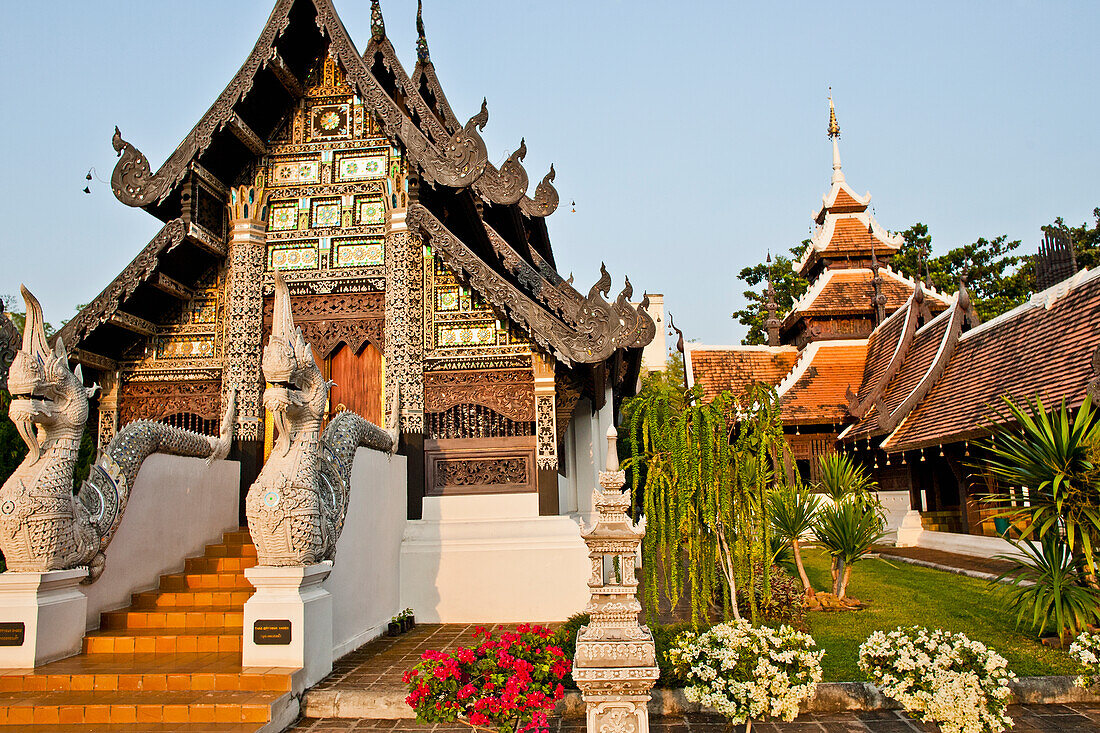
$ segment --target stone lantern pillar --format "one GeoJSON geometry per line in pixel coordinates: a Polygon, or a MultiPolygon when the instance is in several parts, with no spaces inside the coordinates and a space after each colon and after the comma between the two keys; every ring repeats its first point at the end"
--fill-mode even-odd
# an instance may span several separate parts
{"type": "Polygon", "coordinates": [[[606,469],[599,474],[600,487],[594,491],[593,501],[597,516],[593,526],[583,529],[582,536],[588,546],[592,572],[589,582],[591,600],[585,610],[591,615],[591,622],[579,630],[573,674],[586,705],[587,731],[591,733],[648,733],[648,704],[651,688],[659,676],[653,636],[648,628],[639,624],[640,604],[638,600],[635,561],[645,532],[633,524],[627,514],[631,504],[630,493],[624,489],[625,473],[619,469],[616,444],[617,433],[613,425],[607,432],[608,448],[606,469]]]}

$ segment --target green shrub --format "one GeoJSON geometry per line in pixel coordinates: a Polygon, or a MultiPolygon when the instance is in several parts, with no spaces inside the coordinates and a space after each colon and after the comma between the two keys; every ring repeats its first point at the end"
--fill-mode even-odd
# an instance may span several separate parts
{"type": "MultiPolygon", "coordinates": [[[[565,655],[565,658],[571,661],[575,658],[576,650],[576,640],[579,629],[590,622],[590,615],[586,613],[576,613],[568,618],[563,625],[556,630],[550,642],[561,648],[565,655]]],[[[577,686],[571,672],[561,681],[566,688],[576,690],[577,686]]]]}
{"type": "MultiPolygon", "coordinates": [[[[754,586],[757,602],[763,621],[770,624],[783,623],[795,626],[801,626],[806,615],[804,586],[782,568],[772,564],[770,574],[770,598],[765,598],[762,569],[755,574],[756,580],[754,586]]],[[[743,615],[748,615],[749,601],[746,588],[738,590],[738,605],[743,615]]]]}

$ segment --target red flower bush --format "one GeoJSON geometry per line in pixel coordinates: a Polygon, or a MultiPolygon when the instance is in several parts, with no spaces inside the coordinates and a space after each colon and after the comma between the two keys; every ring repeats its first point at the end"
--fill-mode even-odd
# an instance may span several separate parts
{"type": "Polygon", "coordinates": [[[474,727],[495,728],[502,733],[536,733],[547,729],[547,714],[564,695],[563,679],[570,673],[572,665],[561,648],[550,643],[551,631],[543,626],[523,624],[514,632],[502,631],[495,638],[490,631],[480,627],[473,633],[478,645],[443,652],[431,650],[424,652],[415,668],[405,673],[403,679],[409,691],[406,701],[421,722],[433,723],[463,721],[474,727]]]}

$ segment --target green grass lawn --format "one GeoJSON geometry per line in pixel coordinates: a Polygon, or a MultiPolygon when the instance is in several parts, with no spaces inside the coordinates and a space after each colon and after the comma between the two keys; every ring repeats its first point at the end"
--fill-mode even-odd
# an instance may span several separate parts
{"type": "MultiPolygon", "coordinates": [[[[1079,670],[1067,653],[1040,645],[1033,630],[1023,626],[1016,630],[1014,615],[1009,612],[1002,596],[986,581],[881,559],[869,559],[859,562],[853,569],[847,595],[869,602],[868,607],[857,611],[839,612],[809,612],[806,621],[811,635],[826,652],[823,662],[824,681],[858,681],[868,679],[858,668],[858,647],[874,630],[891,630],[899,626],[917,625],[964,633],[970,638],[984,643],[1006,658],[1010,669],[1020,676],[1074,674],[1079,670]]],[[[811,550],[803,554],[808,576],[816,589],[828,588],[831,582],[826,556],[823,552],[811,550]]]]}

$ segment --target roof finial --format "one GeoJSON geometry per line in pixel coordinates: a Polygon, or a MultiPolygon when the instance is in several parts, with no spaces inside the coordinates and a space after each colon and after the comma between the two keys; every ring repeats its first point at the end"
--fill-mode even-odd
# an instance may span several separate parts
{"type": "Polygon", "coordinates": [[[376,41],[381,41],[385,36],[385,28],[379,0],[371,0],[371,28],[372,38],[376,41]]]}
{"type": "Polygon", "coordinates": [[[418,5],[416,22],[416,26],[418,34],[417,45],[417,55],[419,62],[426,63],[430,62],[429,52],[422,15],[422,0],[418,0],[418,5]]]}
{"type": "Polygon", "coordinates": [[[779,346],[779,330],[782,322],[777,318],[778,306],[775,299],[775,292],[772,279],[772,262],[769,251],[766,260],[767,282],[766,301],[765,305],[768,315],[765,321],[765,329],[767,333],[769,346],[779,346]]]}
{"type": "Polygon", "coordinates": [[[845,179],[841,169],[841,163],[838,144],[838,140],[840,136],[840,130],[835,113],[834,103],[831,94],[831,87],[829,87],[829,122],[827,130],[828,137],[832,140],[833,152],[833,168],[832,183],[844,182],[845,179]]]}

